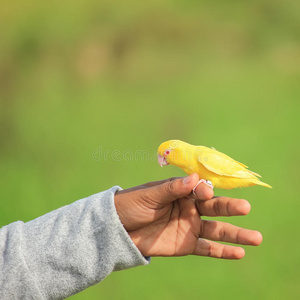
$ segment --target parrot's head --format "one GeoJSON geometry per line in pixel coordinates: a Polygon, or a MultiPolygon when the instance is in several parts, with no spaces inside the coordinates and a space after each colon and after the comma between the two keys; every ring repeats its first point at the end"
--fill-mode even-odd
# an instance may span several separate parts
{"type": "Polygon", "coordinates": [[[179,140],[171,140],[164,142],[159,146],[158,151],[158,162],[161,167],[165,166],[166,165],[171,164],[179,166],[183,156],[182,150],[185,143],[179,140]]]}

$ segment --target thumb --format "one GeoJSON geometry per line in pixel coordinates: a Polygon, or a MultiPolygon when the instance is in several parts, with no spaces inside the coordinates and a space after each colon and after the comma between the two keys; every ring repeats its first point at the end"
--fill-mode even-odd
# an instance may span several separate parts
{"type": "Polygon", "coordinates": [[[195,173],[188,176],[181,178],[173,180],[168,181],[159,185],[147,189],[148,194],[147,195],[148,201],[150,199],[158,204],[163,205],[169,204],[179,198],[185,197],[189,195],[199,180],[199,175],[195,173]]]}

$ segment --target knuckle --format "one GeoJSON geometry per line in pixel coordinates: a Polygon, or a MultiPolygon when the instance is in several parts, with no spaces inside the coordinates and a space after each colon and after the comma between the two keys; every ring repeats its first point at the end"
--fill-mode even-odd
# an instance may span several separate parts
{"type": "Polygon", "coordinates": [[[172,182],[176,180],[177,179],[179,178],[176,177],[172,177],[167,180],[170,182],[172,182]]]}
{"type": "Polygon", "coordinates": [[[230,215],[230,203],[231,202],[227,201],[226,206],[226,213],[229,217],[230,215]]]}
{"type": "Polygon", "coordinates": [[[212,243],[210,243],[207,250],[207,256],[212,257],[214,252],[214,247],[212,243]]]}
{"type": "Polygon", "coordinates": [[[174,192],[174,190],[175,180],[171,180],[166,183],[168,184],[165,184],[165,189],[168,195],[169,194],[173,194],[174,192]]]}
{"type": "Polygon", "coordinates": [[[225,248],[224,244],[220,250],[220,258],[225,258],[226,256],[226,246],[225,248]]]}
{"type": "Polygon", "coordinates": [[[216,199],[213,204],[213,212],[216,214],[214,215],[219,215],[220,213],[220,203],[219,199],[216,199]]]}
{"type": "Polygon", "coordinates": [[[207,221],[200,220],[202,221],[201,224],[200,230],[199,237],[204,237],[205,234],[207,221]]]}
{"type": "Polygon", "coordinates": [[[220,241],[224,241],[226,236],[226,231],[224,227],[226,226],[222,226],[219,231],[219,239],[220,241]]]}

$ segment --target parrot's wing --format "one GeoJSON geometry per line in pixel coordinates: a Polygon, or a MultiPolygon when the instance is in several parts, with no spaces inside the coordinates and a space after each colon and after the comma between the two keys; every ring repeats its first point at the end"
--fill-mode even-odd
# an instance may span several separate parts
{"type": "MultiPolygon", "coordinates": [[[[249,167],[244,164],[235,160],[234,161],[239,164],[245,168],[247,168],[249,167]]],[[[211,147],[211,149],[220,153],[224,155],[224,154],[218,151],[213,147],[211,147]]],[[[260,177],[261,177],[261,176],[253,172],[255,174],[260,177]]],[[[202,147],[204,147],[203,145],[202,147]]]]}
{"type": "Polygon", "coordinates": [[[216,150],[204,147],[201,147],[197,152],[197,158],[198,162],[202,164],[206,169],[216,174],[223,176],[227,176],[239,178],[257,178],[254,176],[259,176],[259,175],[246,169],[245,165],[236,161],[228,156],[216,150]]]}

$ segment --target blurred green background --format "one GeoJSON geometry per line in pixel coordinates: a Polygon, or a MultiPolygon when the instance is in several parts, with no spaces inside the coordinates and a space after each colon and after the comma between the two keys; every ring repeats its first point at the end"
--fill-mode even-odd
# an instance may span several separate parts
{"type": "Polygon", "coordinates": [[[161,169],[153,157],[159,143],[169,139],[181,139],[190,143],[211,146],[250,166],[251,170],[261,173],[263,180],[273,186],[272,190],[257,186],[229,191],[215,190],[216,194],[248,199],[253,207],[249,216],[231,218],[233,224],[259,230],[264,234],[264,240],[260,247],[246,247],[246,257],[240,261],[226,261],[197,257],[171,258],[153,258],[149,266],[113,273],[101,283],[69,299],[299,299],[299,246],[299,175],[300,23],[300,1],[288,0],[232,1],[152,0],[138,1],[94,0],[64,1],[1,1],[0,22],[0,167],[0,226],[19,220],[27,221],[76,200],[116,185],[126,188],[154,180],[183,175],[182,171],[172,166],[161,169]],[[142,155],[131,158],[128,153],[142,155]]]}

